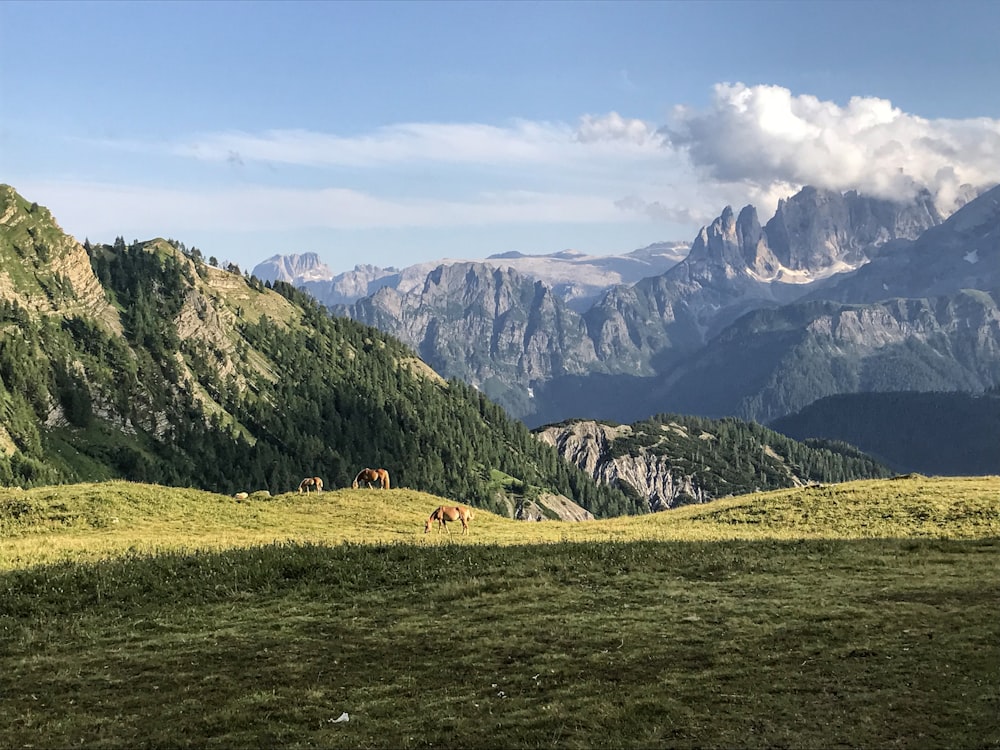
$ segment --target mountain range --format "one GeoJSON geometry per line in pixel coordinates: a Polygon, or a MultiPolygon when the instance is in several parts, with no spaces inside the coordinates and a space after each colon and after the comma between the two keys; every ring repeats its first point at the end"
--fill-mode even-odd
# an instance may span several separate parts
{"type": "Polygon", "coordinates": [[[903,202],[807,187],[779,203],[775,216],[761,226],[755,207],[727,208],[693,239],[685,256],[659,273],[605,287],[599,294],[571,297],[549,278],[532,274],[531,266],[505,267],[474,261],[451,261],[415,266],[396,273],[409,282],[387,284],[352,302],[328,303],[331,310],[398,336],[440,373],[465,380],[532,427],[578,417],[628,423],[661,413],[740,418],[765,423],[793,413],[826,396],[857,392],[942,391],[982,392],[1000,381],[1000,188],[966,195],[967,203],[950,216],[942,217],[926,192],[903,202]]]}
{"type": "MultiPolygon", "coordinates": [[[[664,272],[683,259],[689,250],[689,245],[681,242],[661,242],[621,255],[593,256],[571,250],[566,250],[546,255],[528,255],[515,251],[488,256],[481,264],[494,269],[510,269],[521,275],[543,281],[573,309],[581,313],[611,286],[633,283],[643,278],[664,272]]],[[[276,255],[256,265],[251,273],[264,281],[285,281],[305,290],[323,304],[329,306],[353,303],[387,286],[401,293],[409,293],[422,286],[428,274],[440,266],[465,262],[457,259],[446,259],[419,263],[402,269],[392,267],[382,268],[367,264],[356,265],[352,270],[335,274],[313,251],[300,254],[276,255]]]]}
{"type": "MultiPolygon", "coordinates": [[[[357,321],[332,315],[314,299],[286,282],[263,282],[232,267],[214,268],[196,249],[165,239],[83,245],[63,232],[47,209],[23,198],[10,186],[0,185],[0,486],[28,486],[118,478],[264,497],[296,489],[303,477],[321,476],[327,488],[348,487],[361,467],[388,467],[394,487],[418,489],[517,518],[580,520],[670,507],[661,489],[655,503],[633,484],[605,481],[561,454],[559,450],[460,379],[445,380],[398,339],[357,321]]],[[[748,486],[770,489],[804,482],[883,476],[887,469],[873,460],[844,462],[840,449],[794,443],[774,434],[755,444],[795,469],[746,472],[728,467],[753,427],[740,424],[717,430],[719,439],[699,452],[696,479],[706,477],[699,501],[748,486]],[[741,483],[711,483],[716,476],[737,478],[741,483]]],[[[0,498],[0,516],[22,512],[17,502],[0,498]]],[[[651,451],[633,464],[654,463],[664,472],[663,456],[651,451]]]]}

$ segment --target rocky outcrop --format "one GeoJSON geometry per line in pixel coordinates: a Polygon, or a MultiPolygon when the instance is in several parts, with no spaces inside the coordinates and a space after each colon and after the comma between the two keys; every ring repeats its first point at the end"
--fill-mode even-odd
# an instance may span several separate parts
{"type": "Polygon", "coordinates": [[[585,420],[562,425],[546,427],[535,432],[538,439],[557,448],[561,456],[582,469],[599,482],[618,487],[625,485],[646,499],[650,511],[666,510],[678,504],[678,499],[683,499],[683,503],[704,502],[713,498],[700,487],[694,477],[674,468],[670,457],[642,450],[617,456],[611,447],[616,440],[632,436],[634,429],[629,426],[613,426],[585,420]]]}
{"type": "Polygon", "coordinates": [[[514,516],[517,520],[534,521],[560,520],[577,522],[594,520],[593,514],[563,495],[557,495],[549,493],[542,493],[537,500],[524,500],[517,507],[514,516]]]}
{"type": "Polygon", "coordinates": [[[6,299],[34,312],[92,318],[100,321],[117,334],[122,334],[122,324],[118,312],[108,300],[100,283],[93,271],[86,249],[78,242],[60,229],[48,209],[37,204],[30,204],[7,185],[0,186],[0,299],[6,299]]]}
{"type": "Polygon", "coordinates": [[[675,415],[663,415],[629,425],[609,425],[583,419],[537,429],[536,438],[557,448],[561,455],[599,481],[643,499],[649,511],[660,511],[687,504],[707,502],[720,497],[828,481],[887,475],[888,469],[847,446],[838,449],[807,446],[753,423],[743,423],[736,420],[713,420],[675,415]]]}

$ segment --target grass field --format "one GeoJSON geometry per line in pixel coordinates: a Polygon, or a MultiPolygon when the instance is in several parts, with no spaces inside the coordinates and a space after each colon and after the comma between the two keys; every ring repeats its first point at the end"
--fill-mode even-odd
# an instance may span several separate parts
{"type": "Polygon", "coordinates": [[[616,747],[1000,748],[1000,478],[934,479],[916,476],[751,495],[644,517],[581,523],[517,522],[476,511],[470,535],[423,533],[423,520],[443,499],[407,490],[352,490],[236,501],[216,494],[117,482],[0,493],[0,747],[616,747]]]}

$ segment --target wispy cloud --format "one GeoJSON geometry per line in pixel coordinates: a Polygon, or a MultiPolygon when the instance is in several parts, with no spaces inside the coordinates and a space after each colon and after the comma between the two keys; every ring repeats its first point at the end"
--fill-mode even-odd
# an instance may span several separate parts
{"type": "Polygon", "coordinates": [[[423,199],[391,200],[355,190],[330,188],[317,190],[265,187],[250,187],[209,190],[150,188],[100,183],[57,182],[28,184],[23,188],[28,195],[46,195],[60,222],[69,227],[87,226],[96,237],[138,231],[143,227],[161,227],[160,233],[193,230],[231,231],[286,230],[306,228],[344,229],[465,226],[546,223],[583,224],[621,220],[620,211],[603,196],[512,191],[482,193],[460,201],[423,199]]]}
{"type": "Polygon", "coordinates": [[[900,198],[922,187],[931,190],[946,211],[963,183],[982,187],[1000,182],[1000,121],[987,119],[929,120],[903,112],[883,98],[853,98],[844,106],[779,87],[736,84],[718,84],[708,108],[677,107],[668,123],[653,123],[614,112],[582,115],[576,123],[513,121],[503,126],[474,123],[404,123],[354,135],[294,130],[208,133],[164,143],[117,142],[113,147],[171,157],[174,187],[143,188],[136,185],[53,180],[20,187],[42,197],[71,230],[102,236],[124,232],[181,234],[193,229],[240,232],[311,227],[339,229],[457,227],[544,224],[579,224],[654,221],[670,231],[649,230],[654,239],[688,239],[727,205],[755,204],[765,221],[778,201],[806,184],[900,198]],[[204,181],[186,185],[185,164],[200,175],[217,165],[249,174],[253,165],[289,165],[278,183],[266,168],[237,183],[218,170],[211,190],[204,181]],[[407,180],[394,179],[408,169],[407,180]]]}
{"type": "Polygon", "coordinates": [[[616,112],[612,112],[606,115],[600,116],[583,115],[577,130],[577,139],[583,143],[590,143],[614,141],[625,142],[641,146],[649,144],[661,146],[663,138],[647,123],[639,119],[628,119],[623,117],[616,112]]]}
{"type": "MultiPolygon", "coordinates": [[[[350,137],[299,130],[275,130],[259,134],[232,132],[203,134],[175,144],[169,148],[175,155],[211,161],[226,161],[235,153],[243,160],[317,167],[343,166],[375,168],[386,165],[439,163],[478,165],[504,164],[549,165],[593,157],[593,149],[588,155],[586,144],[617,139],[625,133],[634,146],[652,139],[659,141],[652,127],[638,120],[625,120],[615,113],[601,118],[585,116],[578,128],[558,123],[518,121],[506,127],[472,123],[409,123],[380,128],[370,133],[350,137]]],[[[619,150],[618,157],[627,157],[627,153],[619,150]]]]}

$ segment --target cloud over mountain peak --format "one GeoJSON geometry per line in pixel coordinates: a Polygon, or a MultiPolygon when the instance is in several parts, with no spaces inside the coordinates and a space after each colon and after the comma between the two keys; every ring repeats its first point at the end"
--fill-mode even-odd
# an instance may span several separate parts
{"type": "Polygon", "coordinates": [[[659,131],[668,139],[670,147],[686,153],[694,166],[718,183],[750,186],[766,196],[774,184],[800,186],[808,184],[836,190],[855,189],[880,198],[902,200],[912,198],[921,188],[931,191],[942,214],[952,213],[963,194],[962,184],[979,188],[994,184],[1000,171],[1000,122],[985,118],[959,120],[943,119],[931,120],[904,112],[883,98],[855,96],[844,106],[809,95],[796,95],[781,86],[717,83],[711,105],[704,112],[683,105],[674,109],[672,122],[659,131]]]}

